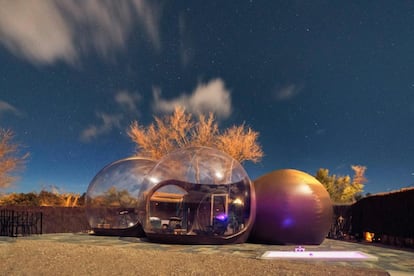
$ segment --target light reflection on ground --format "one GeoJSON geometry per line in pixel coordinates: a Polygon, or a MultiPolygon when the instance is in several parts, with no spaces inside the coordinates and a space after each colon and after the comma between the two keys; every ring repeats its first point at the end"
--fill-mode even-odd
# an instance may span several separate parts
{"type": "Polygon", "coordinates": [[[302,252],[294,251],[267,251],[260,257],[263,259],[278,259],[276,258],[285,259],[289,259],[312,260],[320,260],[322,259],[340,261],[340,260],[345,261],[347,260],[352,261],[377,261],[378,258],[372,255],[358,251],[300,251],[302,252]]]}

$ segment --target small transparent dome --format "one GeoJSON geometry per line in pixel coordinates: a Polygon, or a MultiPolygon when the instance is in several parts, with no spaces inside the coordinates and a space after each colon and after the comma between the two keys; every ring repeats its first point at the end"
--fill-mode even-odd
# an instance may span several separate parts
{"type": "Polygon", "coordinates": [[[145,178],[139,196],[140,201],[146,204],[142,205],[140,211],[145,214],[145,220],[142,221],[145,233],[152,240],[177,243],[221,243],[244,242],[247,238],[255,213],[255,203],[252,183],[244,169],[238,161],[221,151],[206,147],[191,147],[171,153],[160,160],[151,170],[145,178]]]}
{"type": "Polygon", "coordinates": [[[86,195],[86,213],[88,221],[91,227],[98,233],[100,229],[104,233],[113,229],[125,229],[133,227],[139,224],[139,215],[137,211],[138,197],[145,176],[157,162],[150,160],[137,157],[131,157],[113,162],[104,168],[94,177],[89,186],[86,195]]]}

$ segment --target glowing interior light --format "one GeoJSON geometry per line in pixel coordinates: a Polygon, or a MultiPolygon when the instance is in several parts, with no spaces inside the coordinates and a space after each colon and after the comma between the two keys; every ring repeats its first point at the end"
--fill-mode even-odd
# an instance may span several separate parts
{"type": "Polygon", "coordinates": [[[243,203],[241,199],[237,198],[233,201],[233,204],[238,205],[243,205],[243,203]]]}
{"type": "Polygon", "coordinates": [[[215,174],[216,178],[220,180],[223,178],[223,173],[219,171],[216,171],[215,174]]]}
{"type": "Polygon", "coordinates": [[[155,177],[150,177],[149,179],[152,183],[156,184],[160,181],[155,177]]]}
{"type": "Polygon", "coordinates": [[[225,221],[227,219],[227,215],[225,214],[220,214],[216,216],[216,220],[217,219],[221,221],[225,221]]]}

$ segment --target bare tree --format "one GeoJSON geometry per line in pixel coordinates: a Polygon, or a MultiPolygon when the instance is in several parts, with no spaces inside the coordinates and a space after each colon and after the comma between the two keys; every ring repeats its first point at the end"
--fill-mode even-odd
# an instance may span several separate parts
{"type": "Polygon", "coordinates": [[[243,124],[239,126],[234,126],[221,133],[220,132],[213,113],[209,113],[208,117],[200,114],[195,122],[192,115],[189,112],[188,115],[182,107],[176,107],[172,115],[161,118],[154,117],[155,123],[151,123],[148,127],[143,127],[136,121],[131,124],[128,133],[131,138],[137,145],[137,152],[140,156],[147,157],[158,160],[167,154],[175,150],[191,146],[204,146],[216,148],[230,155],[236,160],[240,162],[248,161],[259,162],[263,156],[263,152],[258,142],[259,133],[254,131],[243,124]]]}
{"type": "Polygon", "coordinates": [[[249,160],[255,163],[259,162],[263,156],[263,152],[260,145],[257,142],[259,134],[258,132],[254,131],[250,128],[246,128],[244,124],[238,126],[233,126],[218,136],[218,141],[219,141],[217,145],[219,149],[227,153],[235,159],[241,163],[245,161],[249,160]]]}
{"type": "Polygon", "coordinates": [[[137,144],[137,152],[139,152],[141,157],[149,157],[153,159],[158,160],[162,157],[175,149],[184,147],[189,144],[188,137],[188,132],[193,126],[192,118],[191,114],[185,114],[184,109],[182,108],[176,108],[173,115],[161,118],[154,116],[155,123],[151,123],[147,128],[139,125],[137,121],[133,122],[128,130],[128,134],[133,141],[137,144]]]}
{"type": "Polygon", "coordinates": [[[20,146],[17,144],[12,142],[14,135],[12,131],[8,130],[0,129],[0,188],[6,188],[10,186],[17,178],[15,172],[23,167],[24,163],[28,156],[28,153],[20,155],[20,146]]]}
{"type": "Polygon", "coordinates": [[[218,124],[214,121],[215,119],[213,113],[209,113],[209,117],[207,118],[201,114],[198,119],[198,122],[194,124],[193,130],[192,128],[191,133],[190,141],[191,146],[198,146],[215,147],[217,146],[219,130],[218,129],[218,124]]]}
{"type": "Polygon", "coordinates": [[[367,167],[359,165],[352,165],[351,167],[354,172],[353,182],[359,184],[364,184],[368,181],[367,180],[365,176],[365,172],[367,168],[367,167]]]}

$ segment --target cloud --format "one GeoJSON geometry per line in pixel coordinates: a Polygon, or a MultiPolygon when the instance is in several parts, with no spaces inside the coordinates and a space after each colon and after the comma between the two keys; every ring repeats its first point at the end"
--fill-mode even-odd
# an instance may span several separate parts
{"type": "Polygon", "coordinates": [[[141,99],[141,95],[137,93],[132,93],[125,90],[121,90],[116,93],[115,98],[115,102],[124,109],[129,112],[134,114],[138,113],[137,104],[141,99]]]}
{"type": "Polygon", "coordinates": [[[180,40],[179,51],[181,63],[184,67],[188,65],[191,61],[193,59],[194,53],[193,47],[191,47],[192,43],[190,41],[189,36],[187,33],[187,28],[183,13],[181,14],[179,18],[178,25],[179,23],[179,34],[180,40]]]}
{"type": "Polygon", "coordinates": [[[190,95],[183,94],[174,99],[168,100],[161,98],[161,92],[159,88],[154,88],[153,91],[154,102],[153,107],[155,111],[165,113],[170,113],[174,110],[175,106],[181,106],[191,113],[198,114],[205,114],[211,112],[215,113],[216,116],[220,118],[226,118],[230,116],[232,110],[230,92],[225,87],[224,82],[220,79],[215,79],[205,84],[199,84],[192,94],[190,95]]]}
{"type": "Polygon", "coordinates": [[[22,114],[19,110],[10,104],[4,101],[1,101],[0,99],[0,116],[5,113],[11,113],[17,116],[21,116],[22,114]]]}
{"type": "Polygon", "coordinates": [[[300,93],[303,88],[304,87],[295,84],[292,84],[277,88],[274,93],[275,99],[278,101],[285,101],[289,100],[293,98],[300,93]]]}
{"type": "Polygon", "coordinates": [[[53,1],[25,1],[18,0],[14,1],[3,1],[0,11],[0,41],[4,46],[17,55],[21,54],[33,62],[41,62],[49,63],[57,59],[61,59],[69,61],[74,59],[76,55],[75,47],[71,42],[72,38],[72,34],[69,27],[58,12],[56,6],[53,1]]]}
{"type": "Polygon", "coordinates": [[[117,50],[125,48],[128,36],[137,21],[139,22],[154,48],[159,50],[161,46],[159,30],[160,10],[154,3],[143,0],[115,1],[104,0],[70,1],[44,0],[40,1],[32,0],[1,1],[0,18],[0,43],[16,55],[27,59],[35,64],[51,64],[58,61],[62,61],[72,64],[76,63],[81,55],[91,51],[95,51],[104,58],[109,58],[117,50]]]}
{"type": "Polygon", "coordinates": [[[98,125],[91,125],[81,132],[80,139],[83,142],[89,142],[95,138],[103,134],[109,133],[112,129],[121,127],[121,121],[123,117],[121,114],[116,114],[116,115],[97,112],[96,115],[100,120],[102,122],[98,125]]]}
{"type": "Polygon", "coordinates": [[[83,142],[89,142],[103,135],[110,133],[114,129],[124,129],[123,121],[124,123],[129,116],[136,116],[140,113],[137,106],[142,98],[140,94],[127,91],[128,90],[119,90],[114,96],[114,101],[116,105],[114,109],[115,111],[114,113],[96,112],[96,117],[99,122],[95,124],[92,124],[82,131],[80,135],[80,140],[83,142]]]}
{"type": "Polygon", "coordinates": [[[144,0],[134,0],[133,3],[141,21],[147,33],[156,49],[160,50],[161,46],[159,28],[159,24],[161,11],[160,7],[153,5],[154,1],[152,0],[147,2],[144,0]]]}

